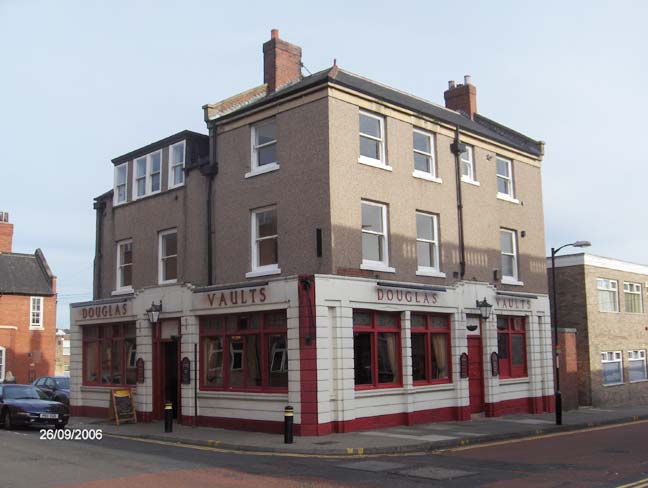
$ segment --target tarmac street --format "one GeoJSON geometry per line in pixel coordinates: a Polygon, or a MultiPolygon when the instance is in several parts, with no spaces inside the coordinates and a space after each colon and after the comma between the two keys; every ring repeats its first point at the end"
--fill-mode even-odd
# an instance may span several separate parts
{"type": "Polygon", "coordinates": [[[179,445],[169,441],[104,436],[102,440],[88,441],[41,440],[38,430],[0,431],[0,477],[2,487],[53,487],[96,488],[122,486],[166,488],[190,487],[339,487],[343,486],[410,487],[487,487],[491,488],[526,487],[613,487],[636,488],[648,486],[648,458],[644,442],[648,435],[648,422],[637,422],[597,427],[579,431],[557,432],[537,437],[505,440],[425,453],[407,453],[387,455],[351,455],[235,452],[208,446],[179,445]]]}

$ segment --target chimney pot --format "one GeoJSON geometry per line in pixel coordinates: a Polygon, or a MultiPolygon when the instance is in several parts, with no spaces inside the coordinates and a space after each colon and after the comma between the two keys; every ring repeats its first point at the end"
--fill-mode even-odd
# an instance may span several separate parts
{"type": "Polygon", "coordinates": [[[465,75],[464,78],[464,84],[467,85],[471,84],[471,75],[465,75]]]}
{"type": "Polygon", "coordinates": [[[454,89],[455,87],[455,82],[454,80],[450,80],[448,83],[448,88],[450,89],[454,89]]]}
{"type": "Polygon", "coordinates": [[[272,29],[271,32],[271,39],[279,39],[279,30],[277,29],[272,29]]]}
{"type": "Polygon", "coordinates": [[[0,211],[0,253],[8,253],[12,252],[13,230],[13,224],[9,223],[9,212],[0,211]]]}

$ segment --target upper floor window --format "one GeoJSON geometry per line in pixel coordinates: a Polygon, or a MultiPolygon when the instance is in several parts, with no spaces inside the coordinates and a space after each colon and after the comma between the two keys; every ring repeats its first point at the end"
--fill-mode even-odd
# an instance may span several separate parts
{"type": "Polygon", "coordinates": [[[603,378],[603,385],[610,385],[621,384],[624,382],[623,377],[622,352],[620,351],[601,352],[603,378]]]}
{"type": "Polygon", "coordinates": [[[414,170],[414,176],[436,179],[437,178],[434,151],[434,139],[432,135],[418,130],[413,130],[413,148],[414,170]]]}
{"type": "Polygon", "coordinates": [[[249,277],[265,274],[278,274],[280,271],[278,264],[278,238],[277,211],[275,207],[256,210],[252,212],[251,248],[252,252],[251,260],[252,264],[252,272],[245,275],[249,277]]]}
{"type": "Polygon", "coordinates": [[[499,196],[503,196],[512,199],[514,198],[514,188],[513,183],[512,162],[509,160],[497,155],[496,160],[497,190],[499,196]]]}
{"type": "Polygon", "coordinates": [[[263,169],[264,170],[274,167],[278,164],[277,159],[277,132],[276,121],[274,118],[257,124],[252,127],[252,171],[263,169]]]}
{"type": "Polygon", "coordinates": [[[630,313],[643,313],[642,300],[641,289],[641,285],[637,283],[624,282],[624,294],[625,312],[630,313]]]}
{"type": "Polygon", "coordinates": [[[184,184],[185,151],[185,141],[182,141],[171,146],[169,150],[169,188],[180,186],[184,184]]]}
{"type": "Polygon", "coordinates": [[[116,289],[119,290],[130,289],[132,286],[132,268],[133,264],[132,247],[132,240],[125,241],[117,242],[117,274],[116,289]]]}
{"type": "Polygon", "coordinates": [[[39,329],[43,327],[43,297],[31,297],[30,302],[30,329],[35,329],[33,328],[39,329]]]}
{"type": "Polygon", "coordinates": [[[618,299],[618,283],[614,280],[599,278],[597,280],[597,284],[599,307],[599,311],[604,312],[619,312],[618,299]]]}
{"type": "Polygon", "coordinates": [[[127,183],[128,163],[124,163],[120,165],[115,167],[114,188],[114,204],[117,205],[126,202],[127,198],[127,183]]]}
{"type": "Polygon", "coordinates": [[[507,229],[500,229],[501,253],[502,283],[518,284],[518,256],[516,231],[507,229]]]}
{"type": "Polygon", "coordinates": [[[389,268],[388,247],[387,205],[371,202],[363,201],[362,204],[362,269],[371,269],[381,271],[394,272],[393,268],[389,268]]]}
{"type": "Polygon", "coordinates": [[[475,182],[475,173],[474,162],[473,147],[465,144],[465,150],[460,154],[461,168],[462,179],[471,182],[475,182]]]}
{"type": "Polygon", "coordinates": [[[159,233],[159,284],[170,283],[175,283],[177,280],[177,260],[178,256],[177,247],[177,232],[175,229],[164,231],[159,233]]]}
{"type": "Polygon", "coordinates": [[[417,237],[416,241],[417,251],[418,274],[422,274],[439,271],[439,256],[438,233],[438,221],[436,215],[419,212],[417,212],[416,217],[417,237]]]}
{"type": "Polygon", "coordinates": [[[359,132],[360,154],[360,161],[366,163],[375,165],[386,166],[385,159],[385,155],[384,118],[382,117],[363,112],[359,112],[359,132]]]}
{"type": "Polygon", "coordinates": [[[157,151],[135,159],[134,162],[134,192],[133,199],[140,198],[150,194],[158,193],[161,189],[161,171],[162,151],[157,151]]]}

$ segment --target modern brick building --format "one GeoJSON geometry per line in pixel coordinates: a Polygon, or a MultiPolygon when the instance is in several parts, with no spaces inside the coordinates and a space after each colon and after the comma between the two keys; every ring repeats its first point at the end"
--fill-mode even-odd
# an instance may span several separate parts
{"type": "Polygon", "coordinates": [[[470,419],[471,413],[539,412],[553,409],[552,361],[541,186],[543,144],[478,114],[475,89],[467,76],[462,85],[450,82],[443,107],[333,66],[302,78],[300,48],[280,39],[275,30],[264,46],[264,84],[203,108],[209,136],[184,131],[114,159],[114,188],[96,199],[97,225],[94,301],[71,305],[73,414],[105,415],[110,386],[134,386],[136,409],[143,420],[162,418],[164,400],[171,400],[181,422],[271,431],[281,430],[284,405],[294,405],[297,432],[307,435],[437,420],[470,419]],[[476,302],[485,300],[494,307],[491,317],[482,321],[476,302]],[[153,304],[162,307],[159,324],[147,319],[153,304]]]}
{"type": "MultiPolygon", "coordinates": [[[[555,257],[556,271],[558,325],[566,341],[575,343],[575,347],[563,346],[565,359],[561,373],[561,390],[568,398],[575,399],[578,405],[600,407],[620,405],[645,404],[648,400],[648,378],[646,366],[646,353],[648,349],[648,315],[645,309],[646,288],[648,284],[648,266],[581,253],[555,257]]],[[[551,259],[547,258],[548,276],[551,284],[551,259]]]]}
{"type": "Polygon", "coordinates": [[[55,362],[56,302],[56,278],[52,273],[41,250],[37,249],[34,254],[12,253],[13,231],[13,224],[9,223],[9,216],[7,212],[0,212],[0,380],[4,380],[8,371],[12,373],[18,383],[32,382],[38,376],[50,375],[54,374],[55,362]]]}

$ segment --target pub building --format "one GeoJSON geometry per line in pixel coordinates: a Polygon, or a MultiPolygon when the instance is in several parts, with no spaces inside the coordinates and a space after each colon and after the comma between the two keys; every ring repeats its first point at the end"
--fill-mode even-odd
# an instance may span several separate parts
{"type": "Polygon", "coordinates": [[[94,199],[97,218],[93,301],[71,304],[71,406],[73,415],[107,416],[111,388],[132,388],[137,417],[142,421],[162,420],[165,402],[172,402],[174,417],[183,424],[281,432],[285,406],[294,406],[296,434],[314,435],[434,421],[469,420],[473,414],[539,413],[553,410],[552,344],[547,289],[540,171],[544,145],[480,115],[476,109],[476,90],[467,76],[464,84],[449,83],[444,108],[334,67],[303,77],[300,72],[301,48],[283,41],[275,30],[264,46],[264,84],[203,108],[209,135],[183,131],[113,159],[114,189],[94,199]]]}

